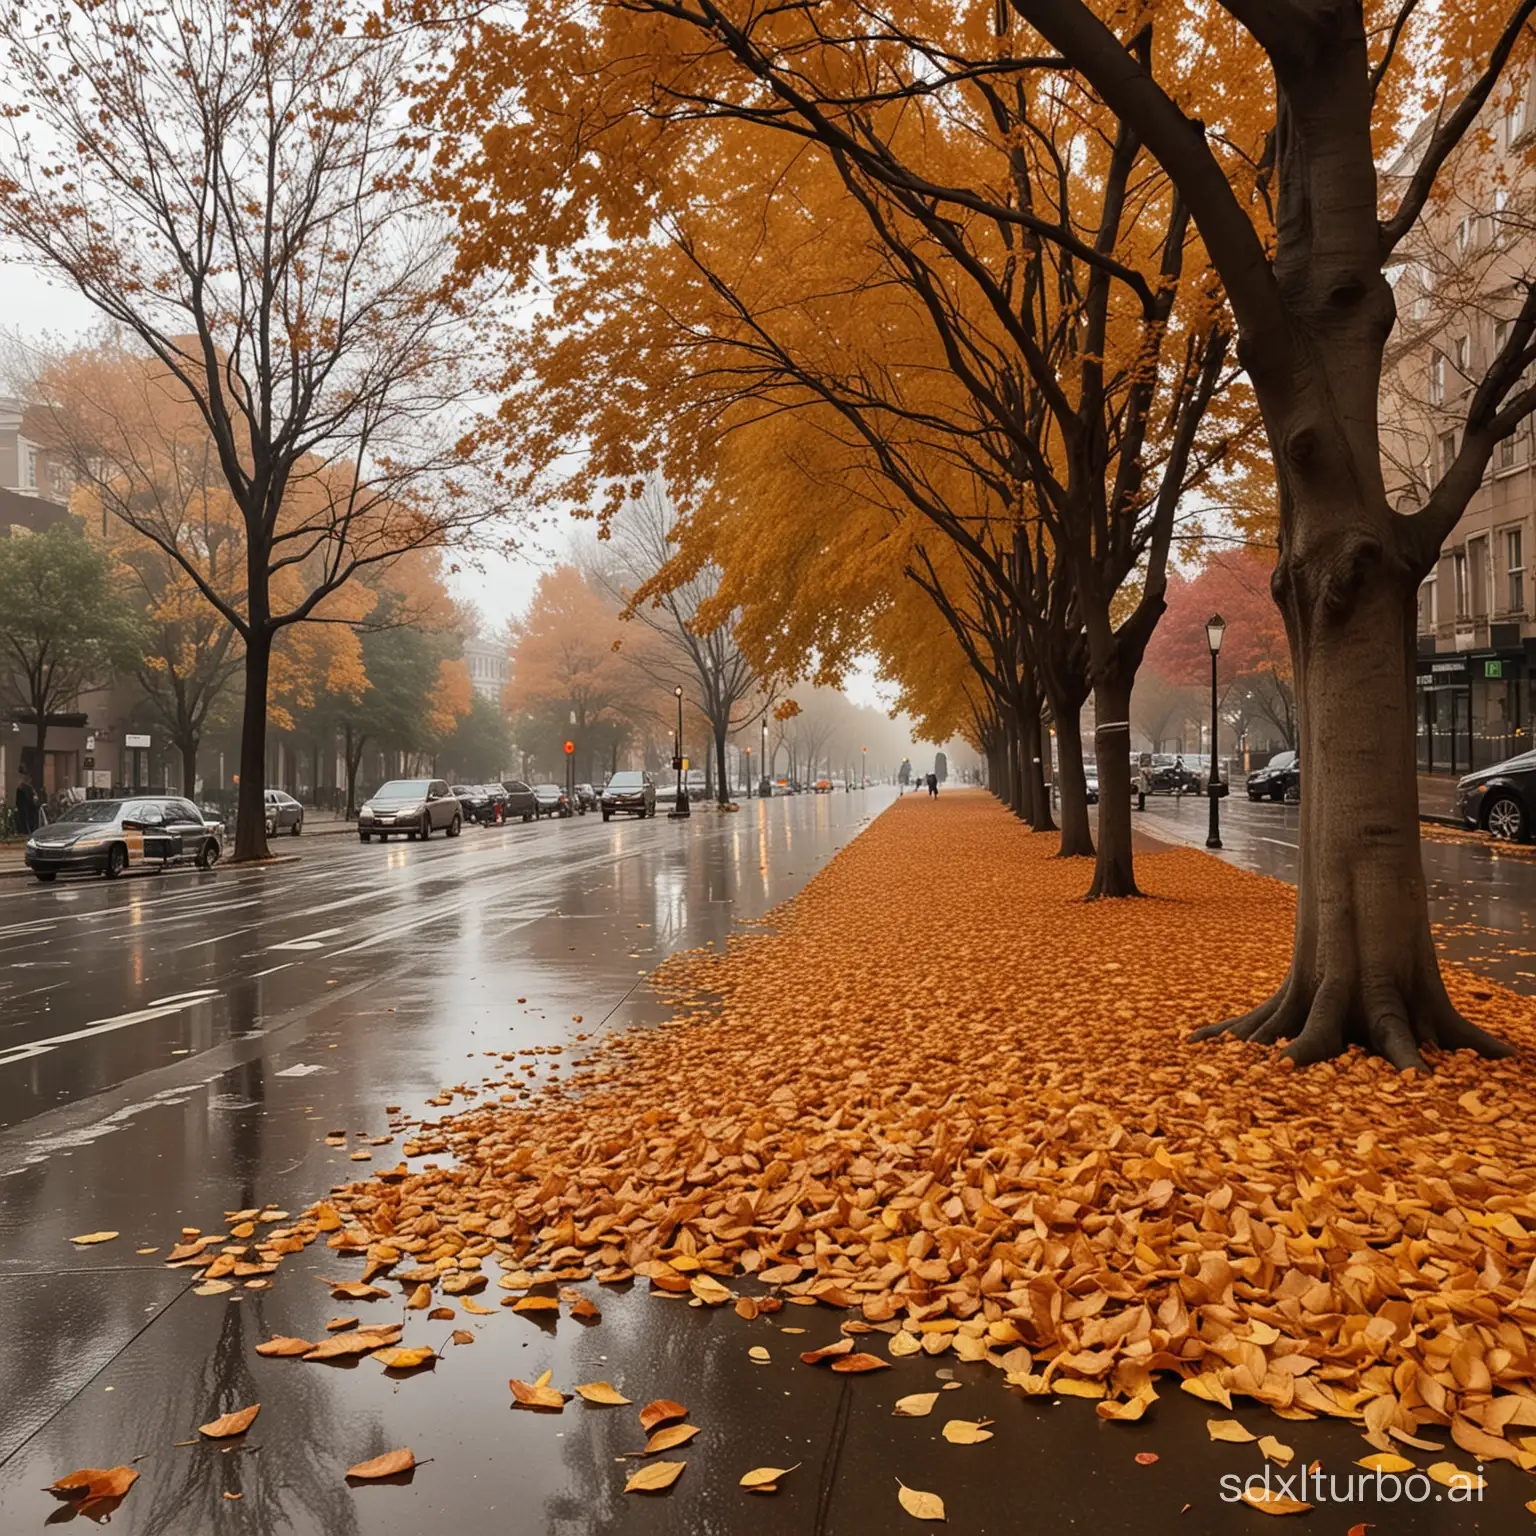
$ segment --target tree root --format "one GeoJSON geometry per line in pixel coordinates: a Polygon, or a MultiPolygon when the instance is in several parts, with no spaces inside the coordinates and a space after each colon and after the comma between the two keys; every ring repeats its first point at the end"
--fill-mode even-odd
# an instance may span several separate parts
{"type": "Polygon", "coordinates": [[[1257,1008],[1238,1018],[1197,1028],[1189,1037],[1194,1042],[1220,1038],[1266,1046],[1290,1041],[1280,1055],[1300,1068],[1341,1055],[1355,1043],[1401,1070],[1431,1071],[1421,1052],[1426,1047],[1445,1051],[1467,1049],[1492,1059],[1513,1056],[1515,1047],[1469,1022],[1455,1009],[1436,978],[1421,1006],[1410,1010],[1396,985],[1387,980],[1365,980],[1356,987],[1325,977],[1314,989],[1298,981],[1293,971],[1279,990],[1257,1008]]]}

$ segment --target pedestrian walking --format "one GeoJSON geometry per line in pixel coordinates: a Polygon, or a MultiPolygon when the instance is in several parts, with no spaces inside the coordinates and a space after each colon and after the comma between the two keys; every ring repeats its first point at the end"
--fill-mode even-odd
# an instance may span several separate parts
{"type": "Polygon", "coordinates": [[[15,796],[15,817],[18,831],[23,835],[29,836],[38,829],[38,798],[29,772],[24,769],[20,771],[15,796]]]}
{"type": "Polygon", "coordinates": [[[930,798],[938,796],[938,780],[935,772],[929,772],[926,777],[926,782],[930,798]]]}

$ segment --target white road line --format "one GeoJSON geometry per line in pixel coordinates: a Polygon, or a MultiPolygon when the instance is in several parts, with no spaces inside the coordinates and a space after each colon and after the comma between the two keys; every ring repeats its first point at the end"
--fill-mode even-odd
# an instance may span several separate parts
{"type": "Polygon", "coordinates": [[[342,927],[333,927],[265,947],[269,951],[310,950],[319,948],[321,941],[344,931],[342,927]]]}
{"type": "Polygon", "coordinates": [[[60,1045],[113,1032],[136,1024],[170,1016],[207,1002],[215,995],[211,990],[168,999],[155,1005],[92,1023],[82,1029],[12,1047],[0,1053],[0,1067],[48,1053],[60,1045]]]}
{"type": "Polygon", "coordinates": [[[256,930],[252,926],[233,931],[215,937],[190,942],[183,945],[184,949],[196,948],[219,943],[256,930]]]}
{"type": "Polygon", "coordinates": [[[254,974],[251,979],[260,979],[271,975],[291,967],[298,962],[290,961],[261,971],[254,974]]]}

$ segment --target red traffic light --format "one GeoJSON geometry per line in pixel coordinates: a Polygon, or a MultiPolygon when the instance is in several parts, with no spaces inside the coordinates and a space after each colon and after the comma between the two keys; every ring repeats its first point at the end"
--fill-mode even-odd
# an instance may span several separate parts
{"type": "Polygon", "coordinates": [[[566,740],[563,747],[565,754],[570,755],[574,753],[575,749],[574,741],[566,740]]]}

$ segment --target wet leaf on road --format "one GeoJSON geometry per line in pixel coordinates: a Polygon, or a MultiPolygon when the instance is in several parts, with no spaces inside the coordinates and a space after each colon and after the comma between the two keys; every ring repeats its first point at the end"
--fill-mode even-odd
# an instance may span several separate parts
{"type": "Polygon", "coordinates": [[[387,1369],[402,1370],[413,1370],[436,1360],[437,1354],[433,1348],[424,1345],[408,1347],[385,1347],[372,1352],[371,1358],[380,1361],[387,1369]]]}
{"type": "Polygon", "coordinates": [[[234,1288],[231,1282],[216,1279],[207,1281],[193,1288],[193,1293],[201,1296],[216,1295],[231,1292],[234,1288]]]}
{"type": "Polygon", "coordinates": [[[739,1486],[757,1491],[766,1492],[773,1491],[778,1481],[798,1468],[802,1463],[797,1463],[788,1468],[761,1467],[752,1469],[739,1480],[739,1486]]]}
{"type": "Polygon", "coordinates": [[[100,1231],[73,1237],[71,1242],[77,1245],[92,1245],[110,1241],[121,1235],[116,1231],[100,1231]]]}
{"type": "Polygon", "coordinates": [[[339,1316],[327,1322],[326,1327],[327,1331],[336,1332],[354,1328],[358,1325],[359,1319],[354,1316],[339,1316]]]}
{"type": "Polygon", "coordinates": [[[1212,1441],[1235,1443],[1252,1443],[1257,1437],[1234,1418],[1225,1420],[1208,1420],[1206,1426],[1209,1437],[1212,1441]]]}
{"type": "Polygon", "coordinates": [[[853,1350],[853,1338],[844,1337],[832,1344],[814,1350],[803,1352],[800,1357],[803,1364],[814,1365],[831,1358],[849,1355],[853,1350]]]}
{"type": "Polygon", "coordinates": [[[606,1381],[576,1385],[575,1391],[586,1401],[600,1406],[618,1406],[630,1404],[631,1400],[625,1397],[606,1381]]]}
{"type": "Polygon", "coordinates": [[[671,1449],[688,1442],[699,1432],[699,1427],[687,1424],[677,1424],[657,1430],[650,1436],[642,1453],[648,1455],[671,1449]]]}
{"type": "Polygon", "coordinates": [[[626,1482],[624,1492],[658,1492],[666,1489],[676,1482],[687,1464],[683,1462],[660,1461],[650,1463],[633,1473],[626,1482]]]}
{"type": "Polygon", "coordinates": [[[1313,1506],[1303,1501],[1297,1500],[1262,1487],[1244,1489],[1241,1495],[1242,1501],[1251,1507],[1267,1515],[1276,1516],[1299,1514],[1309,1511],[1313,1506]]]}
{"type": "MultiPolygon", "coordinates": [[[[1258,1448],[1266,1459],[1271,1460],[1282,1466],[1288,1466],[1295,1454],[1293,1448],[1281,1442],[1274,1435],[1264,1435],[1257,1440],[1258,1448]]],[[[1403,1469],[1412,1471],[1412,1464],[1404,1462],[1403,1469]]],[[[1400,1461],[1402,1458],[1393,1458],[1400,1461]]]]}
{"type": "Polygon", "coordinates": [[[765,1365],[771,1363],[771,1356],[767,1348],[763,1346],[751,1346],[748,1351],[749,1357],[755,1364],[765,1365]]]}
{"type": "Polygon", "coordinates": [[[523,1407],[558,1411],[562,1410],[567,1398],[565,1394],[547,1384],[547,1379],[536,1383],[527,1383],[514,1378],[510,1380],[509,1385],[517,1405],[523,1407]]]}
{"type": "Polygon", "coordinates": [[[504,1302],[504,1306],[509,1305],[514,1312],[525,1313],[559,1313],[560,1304],[557,1298],[543,1295],[531,1295],[504,1302]]]}
{"type": "Polygon", "coordinates": [[[345,1474],[348,1478],[366,1479],[376,1479],[399,1475],[413,1470],[416,1464],[413,1452],[410,1448],[400,1448],[351,1466],[345,1474]]]}
{"type": "Polygon", "coordinates": [[[475,1336],[472,1332],[462,1329],[455,1329],[451,1335],[451,1340],[456,1346],[474,1343],[475,1336]]]}
{"type": "Polygon", "coordinates": [[[898,1483],[898,1498],[903,1508],[917,1519],[931,1521],[946,1521],[947,1517],[942,1499],[934,1493],[913,1489],[898,1483]]]}
{"type": "Polygon", "coordinates": [[[732,1300],[732,1294],[727,1288],[712,1276],[707,1274],[694,1275],[690,1283],[690,1288],[694,1297],[709,1306],[724,1305],[732,1300]]]}
{"type": "Polygon", "coordinates": [[[398,1343],[403,1328],[399,1324],[337,1334],[321,1342],[303,1358],[308,1362],[368,1354],[379,1348],[398,1343]]]}
{"type": "Polygon", "coordinates": [[[945,1424],[942,1432],[943,1436],[949,1443],[961,1445],[979,1444],[993,1437],[993,1431],[986,1427],[995,1421],[989,1420],[973,1421],[951,1420],[945,1424]]]}
{"type": "Polygon", "coordinates": [[[426,1310],[432,1305],[433,1295],[432,1285],[423,1283],[415,1287],[405,1303],[406,1310],[426,1310]]]}
{"type": "Polygon", "coordinates": [[[93,1500],[97,1499],[120,1498],[127,1493],[140,1474],[134,1468],[124,1465],[108,1469],[82,1469],[57,1480],[47,1489],[60,1498],[93,1500]]]}
{"type": "Polygon", "coordinates": [[[889,1362],[871,1354],[860,1352],[833,1359],[830,1368],[834,1373],[863,1373],[892,1368],[889,1362]]]}
{"type": "Polygon", "coordinates": [[[1135,1462],[1140,1465],[1152,1465],[1157,1463],[1160,1459],[1159,1453],[1144,1451],[1136,1454],[1134,1458],[1135,1462]]]}
{"type": "Polygon", "coordinates": [[[316,1347],[312,1342],[293,1337],[277,1336],[256,1346],[256,1353],[263,1356],[274,1357],[298,1356],[307,1353],[316,1347]]]}
{"type": "Polygon", "coordinates": [[[639,1415],[639,1422],[642,1429],[648,1432],[665,1423],[686,1418],[688,1410],[685,1406],[672,1400],[659,1399],[654,1400],[643,1407],[639,1415]]]}
{"type": "Polygon", "coordinates": [[[459,1303],[463,1311],[476,1315],[488,1316],[495,1314],[496,1308],[483,1306],[472,1298],[465,1296],[459,1303]]]}
{"type": "Polygon", "coordinates": [[[335,1299],[369,1300],[386,1297],[389,1292],[377,1286],[358,1281],[327,1281],[323,1282],[331,1287],[331,1296],[335,1299]]]}
{"type": "Polygon", "coordinates": [[[225,1414],[206,1424],[199,1426],[199,1433],[209,1439],[227,1438],[246,1432],[259,1413],[260,1403],[225,1414]]]}
{"type": "Polygon", "coordinates": [[[907,1417],[926,1417],[932,1410],[940,1394],[936,1391],[923,1393],[911,1394],[898,1399],[893,1407],[893,1415],[907,1417]]]}
{"type": "Polygon", "coordinates": [[[456,1319],[459,1314],[451,1307],[440,1307],[431,1310],[428,1314],[428,1319],[435,1321],[451,1321],[456,1319]]]}

